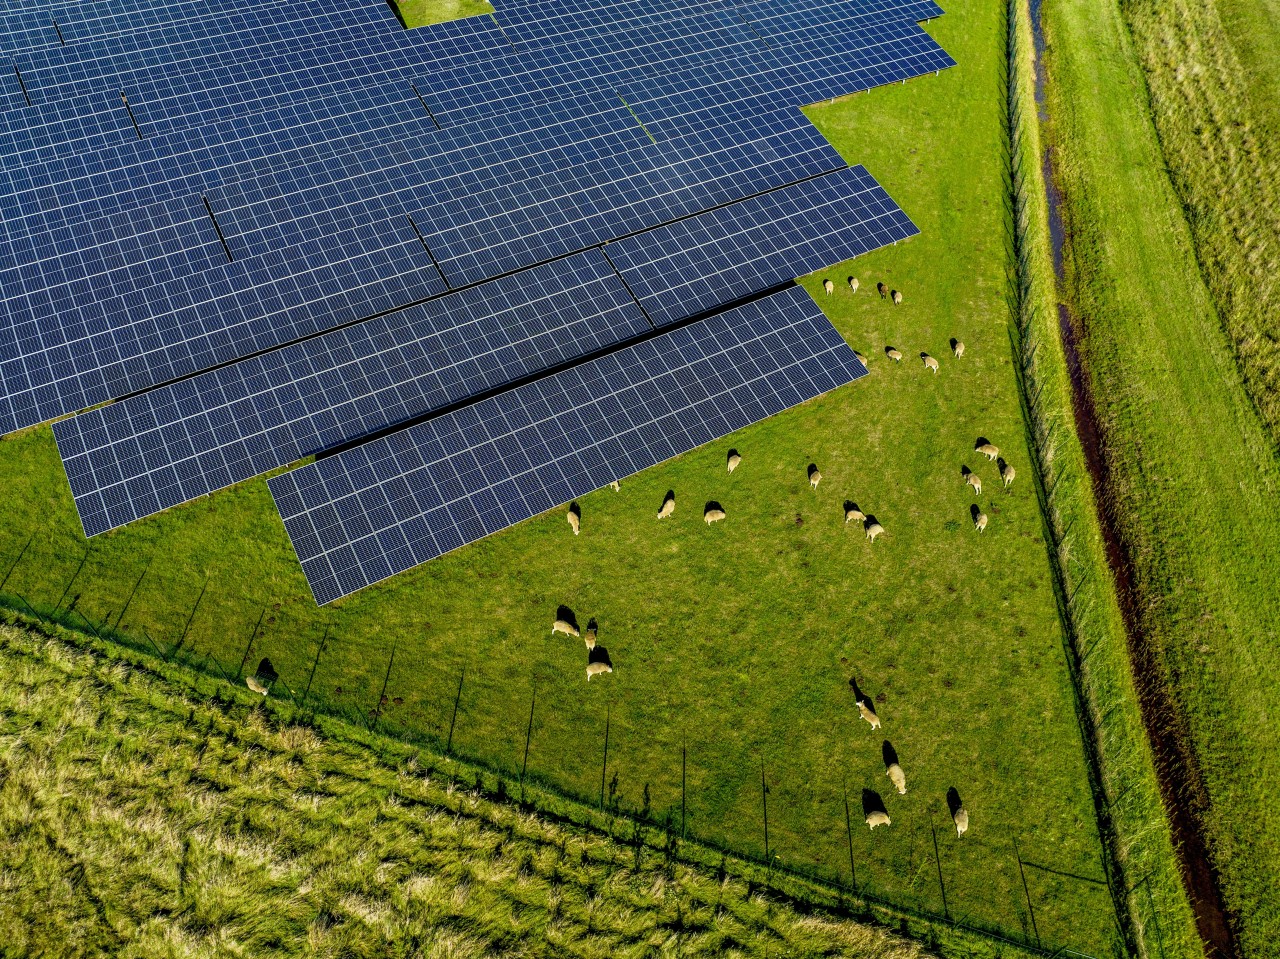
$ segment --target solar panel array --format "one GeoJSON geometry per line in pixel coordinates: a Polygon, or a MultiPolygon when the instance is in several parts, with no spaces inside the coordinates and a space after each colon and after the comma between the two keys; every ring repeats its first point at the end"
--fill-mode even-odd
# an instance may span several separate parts
{"type": "MultiPolygon", "coordinates": [[[[379,0],[316,0],[302,8],[275,0],[88,0],[70,7],[33,0],[0,0],[0,47],[12,70],[0,71],[0,433],[69,415],[53,427],[86,533],[90,536],[316,453],[346,451],[273,480],[273,492],[378,449],[403,451],[408,438],[586,377],[649,398],[627,371],[680,372],[669,398],[714,421],[694,373],[728,385],[727,371],[702,362],[776,346],[804,385],[775,395],[807,398],[855,375],[800,294],[768,295],[798,275],[913,234],[914,226],[864,169],[849,169],[798,110],[799,105],[937,71],[955,63],[918,24],[942,13],[932,0],[510,0],[490,15],[405,31],[379,0]]],[[[319,554],[297,546],[319,600],[334,599],[443,544],[493,531],[498,513],[484,509],[485,522],[433,527],[408,552],[382,549],[370,560],[368,534],[330,522],[319,554]]],[[[606,482],[708,434],[650,404],[594,438],[630,453],[573,474],[606,482]]],[[[760,401],[744,381],[714,394],[759,418],[781,407],[760,401]]],[[[568,424],[609,401],[576,388],[556,415],[568,424]]],[[[555,503],[527,490],[500,511],[505,524],[555,503]]],[[[384,546],[396,523],[421,523],[425,514],[396,514],[375,536],[384,546]]],[[[493,434],[510,469],[532,456],[493,434]]],[[[326,509],[310,486],[306,523],[326,509]]],[[[541,466],[542,491],[565,491],[541,466]]],[[[291,537],[305,517],[285,512],[291,537]]]]}
{"type": "Polygon", "coordinates": [[[792,287],[764,299],[568,369],[310,465],[274,477],[267,482],[318,603],[326,603],[686,451],[858,378],[866,370],[802,288],[792,287]]]}

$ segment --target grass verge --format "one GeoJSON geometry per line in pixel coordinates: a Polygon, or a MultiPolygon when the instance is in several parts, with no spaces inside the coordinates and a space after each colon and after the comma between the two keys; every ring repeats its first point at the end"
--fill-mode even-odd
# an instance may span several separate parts
{"type": "Polygon", "coordinates": [[[1034,36],[1027,0],[1010,0],[1010,132],[1014,237],[1016,339],[1014,345],[1022,376],[1022,388],[1043,513],[1049,532],[1068,657],[1076,684],[1077,707],[1091,755],[1095,798],[1110,855],[1112,892],[1125,903],[1130,939],[1143,956],[1195,958],[1203,953],[1181,879],[1132,674],[1125,623],[1113,583],[1086,456],[1075,421],[1072,384],[1057,302],[1044,145],[1041,140],[1034,36]]]}
{"type": "Polygon", "coordinates": [[[822,907],[844,905],[818,889],[772,890],[765,871],[700,850],[660,831],[633,829],[615,839],[617,822],[533,791],[522,806],[496,798],[503,785],[462,764],[234,691],[184,671],[131,660],[127,653],[77,637],[32,633],[0,623],[0,860],[0,953],[7,955],[112,956],[486,956],[506,954],[588,957],[826,955],[903,959],[925,955],[921,945],[885,930],[886,923],[934,943],[944,956],[996,955],[986,941],[881,910],[858,908],[873,925],[838,918],[822,907]],[[534,813],[539,799],[557,808],[559,816],[534,813]]]}
{"type": "Polygon", "coordinates": [[[1272,719],[1280,708],[1280,593],[1280,556],[1274,548],[1274,531],[1280,521],[1280,480],[1270,438],[1251,403],[1210,290],[1203,284],[1187,222],[1169,178],[1149,111],[1148,90],[1125,22],[1115,1],[1059,0],[1045,9],[1053,139],[1067,231],[1067,293],[1082,330],[1081,347],[1100,421],[1107,496],[1104,503],[1132,572],[1135,617],[1149,672],[1139,678],[1164,690],[1177,706],[1159,719],[1181,750],[1156,759],[1190,775],[1186,790],[1173,800],[1191,810],[1204,834],[1242,955],[1267,955],[1280,935],[1280,905],[1273,893],[1280,881],[1280,758],[1272,719]]]}

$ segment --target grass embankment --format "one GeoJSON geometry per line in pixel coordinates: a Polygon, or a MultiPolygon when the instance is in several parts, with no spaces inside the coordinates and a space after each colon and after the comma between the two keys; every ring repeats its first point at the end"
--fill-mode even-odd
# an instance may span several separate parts
{"type": "Polygon", "coordinates": [[[1194,774],[1179,802],[1191,808],[1207,840],[1242,954],[1266,956],[1280,936],[1280,805],[1280,757],[1274,720],[1280,709],[1280,592],[1280,553],[1273,544],[1280,517],[1280,482],[1270,438],[1249,399],[1210,289],[1202,282],[1184,212],[1166,172],[1136,51],[1115,1],[1059,0],[1045,7],[1053,129],[1068,229],[1067,287],[1083,330],[1082,347],[1103,432],[1109,512],[1132,568],[1135,616],[1152,669],[1143,679],[1169,693],[1177,707],[1162,719],[1186,748],[1162,760],[1194,774]]]}
{"type": "MultiPolygon", "coordinates": [[[[210,683],[169,668],[165,677],[94,649],[0,625],[0,882],[0,954],[8,956],[449,956],[829,956],[902,959],[924,955],[920,945],[872,926],[834,918],[802,902],[803,913],[722,864],[719,874],[691,868],[679,859],[681,844],[663,845],[660,832],[615,842],[600,833],[536,816],[486,794],[473,770],[334,723],[305,725],[223,687],[210,698],[210,683]]],[[[990,955],[954,932],[939,929],[937,942],[947,956],[990,955]]]]}
{"type": "Polygon", "coordinates": [[[3,589],[43,609],[70,607],[197,664],[231,673],[268,655],[289,685],[319,708],[367,720],[386,689],[378,728],[452,747],[509,774],[522,766],[531,700],[536,690],[529,776],[579,797],[661,817],[680,805],[682,746],[687,746],[687,807],[691,832],[748,852],[763,853],[761,761],[767,778],[770,850],[783,865],[850,881],[843,797],[847,787],[857,819],[863,788],[884,795],[894,820],[891,828],[852,833],[860,887],[943,911],[952,914],[1094,953],[1107,950],[1115,931],[1074,708],[1010,349],[1006,242],[1004,12],[1001,0],[960,0],[930,27],[962,64],[951,72],[815,108],[808,113],[850,161],[864,162],[922,227],[923,236],[830,271],[838,292],[826,298],[816,276],[806,281],[844,335],[870,359],[871,377],[582,500],[583,534],[575,538],[558,510],[317,611],[263,483],[259,479],[84,543],[48,427],[0,442],[0,578],[31,542],[3,589]],[[559,603],[598,620],[617,672],[586,685],[582,642],[548,635],[559,603]],[[1022,475],[1006,495],[994,465],[973,452],[978,437],[990,438],[1022,475]],[[842,515],[846,498],[879,517],[888,533],[873,546],[842,515]],[[875,698],[884,729],[873,733],[854,711],[850,677],[875,698]],[[883,742],[891,741],[909,778],[907,796],[890,795],[883,742]],[[963,841],[950,830],[946,793],[956,787],[974,822],[963,841]],[[700,510],[710,498],[725,504],[728,520],[708,530],[700,510]],[[677,514],[659,524],[653,517],[668,488],[677,491],[677,514]],[[976,470],[986,485],[980,501],[963,484],[961,466],[976,470]],[[992,520],[985,534],[974,532],[969,508],[978,503],[992,520]],[[875,294],[879,280],[906,294],[898,308],[875,294]],[[745,458],[731,478],[724,469],[729,447],[745,458]],[[922,367],[921,350],[941,358],[937,376],[922,367]],[[805,475],[812,461],[825,477],[815,493],[805,475]],[[963,361],[950,357],[949,338],[967,343],[963,361]],[[907,355],[900,366],[884,358],[887,344],[907,355]],[[863,280],[856,297],[843,282],[850,272],[863,280]],[[609,724],[608,766],[602,778],[605,724],[609,724]]]}
{"type": "Polygon", "coordinates": [[[1127,908],[1132,942],[1144,956],[1200,957],[1202,949],[1181,879],[1133,677],[1124,619],[1110,570],[1089,468],[1074,416],[1072,382],[1061,331],[1039,113],[1034,38],[1027,0],[1010,0],[1009,120],[1012,167],[1011,192],[1014,228],[1016,353],[1022,374],[1026,416],[1038,472],[1038,490],[1053,549],[1060,607],[1066,628],[1067,653],[1077,680],[1077,703],[1093,760],[1095,797],[1113,865],[1112,886],[1127,908]]]}
{"type": "Polygon", "coordinates": [[[1127,0],[1122,4],[1147,81],[1151,111],[1175,190],[1183,205],[1203,277],[1235,349],[1245,385],[1271,433],[1273,443],[1280,447],[1280,69],[1280,4],[1275,0],[1127,0]]]}
{"type": "Polygon", "coordinates": [[[395,0],[395,7],[403,24],[409,28],[419,27],[494,12],[494,7],[485,0],[395,0]]]}

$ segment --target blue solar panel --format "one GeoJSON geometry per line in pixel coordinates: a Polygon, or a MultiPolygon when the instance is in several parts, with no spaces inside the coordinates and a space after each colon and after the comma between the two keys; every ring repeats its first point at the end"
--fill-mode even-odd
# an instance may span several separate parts
{"type": "Polygon", "coordinates": [[[764,290],[918,233],[918,229],[863,167],[858,166],[819,177],[608,244],[608,255],[656,324],[668,324],[764,290]]]}
{"type": "Polygon", "coordinates": [[[55,423],[54,430],[86,535],[90,536],[488,391],[644,333],[650,326],[600,251],[591,251],[313,338],[55,423]]]}
{"type": "Polygon", "coordinates": [[[662,461],[852,381],[867,371],[802,289],[792,289],[565,370],[267,481],[317,602],[324,604],[662,461]]]}

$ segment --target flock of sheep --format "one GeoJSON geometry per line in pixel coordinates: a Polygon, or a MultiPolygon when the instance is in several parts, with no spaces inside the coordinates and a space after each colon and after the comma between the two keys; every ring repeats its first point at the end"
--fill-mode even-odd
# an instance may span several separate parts
{"type": "MultiPolygon", "coordinates": [[[[588,655],[587,680],[613,670],[609,655],[597,642],[597,624],[593,618],[583,636],[569,611],[563,608],[553,624],[551,632],[584,638],[588,655]]],[[[845,524],[860,522],[868,540],[873,542],[886,531],[875,516],[863,512],[856,502],[844,501],[845,524]]],[[[975,452],[996,463],[1005,489],[1009,488],[1016,476],[1016,470],[1001,457],[999,448],[980,436],[974,446],[975,452]]],[[[891,825],[891,819],[877,792],[864,789],[864,814],[868,828],[891,825]]],[[[907,792],[906,775],[891,744],[886,740],[883,749],[887,776],[900,796],[907,792]]],[[[963,836],[969,827],[969,816],[956,789],[950,788],[947,797],[948,807],[958,836],[963,836]]],[[[864,696],[854,680],[850,680],[859,714],[875,731],[882,727],[869,697],[864,696]]],[[[710,501],[704,508],[703,520],[709,525],[726,519],[725,510],[718,502],[710,501]]],[[[656,515],[658,520],[668,519],[676,512],[675,492],[668,490],[656,515]]],[[[982,495],[981,477],[967,466],[962,466],[961,476],[977,497],[982,495]]],[[[568,507],[567,520],[575,536],[580,533],[582,520],[580,506],[575,502],[568,507]]],[[[970,507],[974,529],[981,534],[988,525],[988,516],[975,504],[970,507]]],[[[881,299],[891,299],[895,306],[902,304],[902,292],[888,289],[883,282],[876,284],[881,299]]],[[[809,463],[807,474],[810,485],[816,492],[823,478],[817,464],[809,463]]],[[[743,462],[738,449],[730,449],[726,461],[727,473],[732,474],[743,462]]],[[[922,351],[920,357],[925,368],[936,374],[941,370],[938,359],[922,351]]],[[[965,343],[953,338],[949,343],[955,359],[965,355],[965,343]]],[[[900,363],[904,354],[892,346],[885,346],[885,356],[900,363]]],[[[830,279],[823,279],[823,288],[829,296],[836,286],[830,279]]],[[[855,294],[859,287],[859,280],[851,275],[846,281],[855,294]]],[[[856,357],[866,366],[866,358],[855,350],[856,357]]],[[[610,484],[615,491],[621,490],[619,481],[610,484]]]]}

